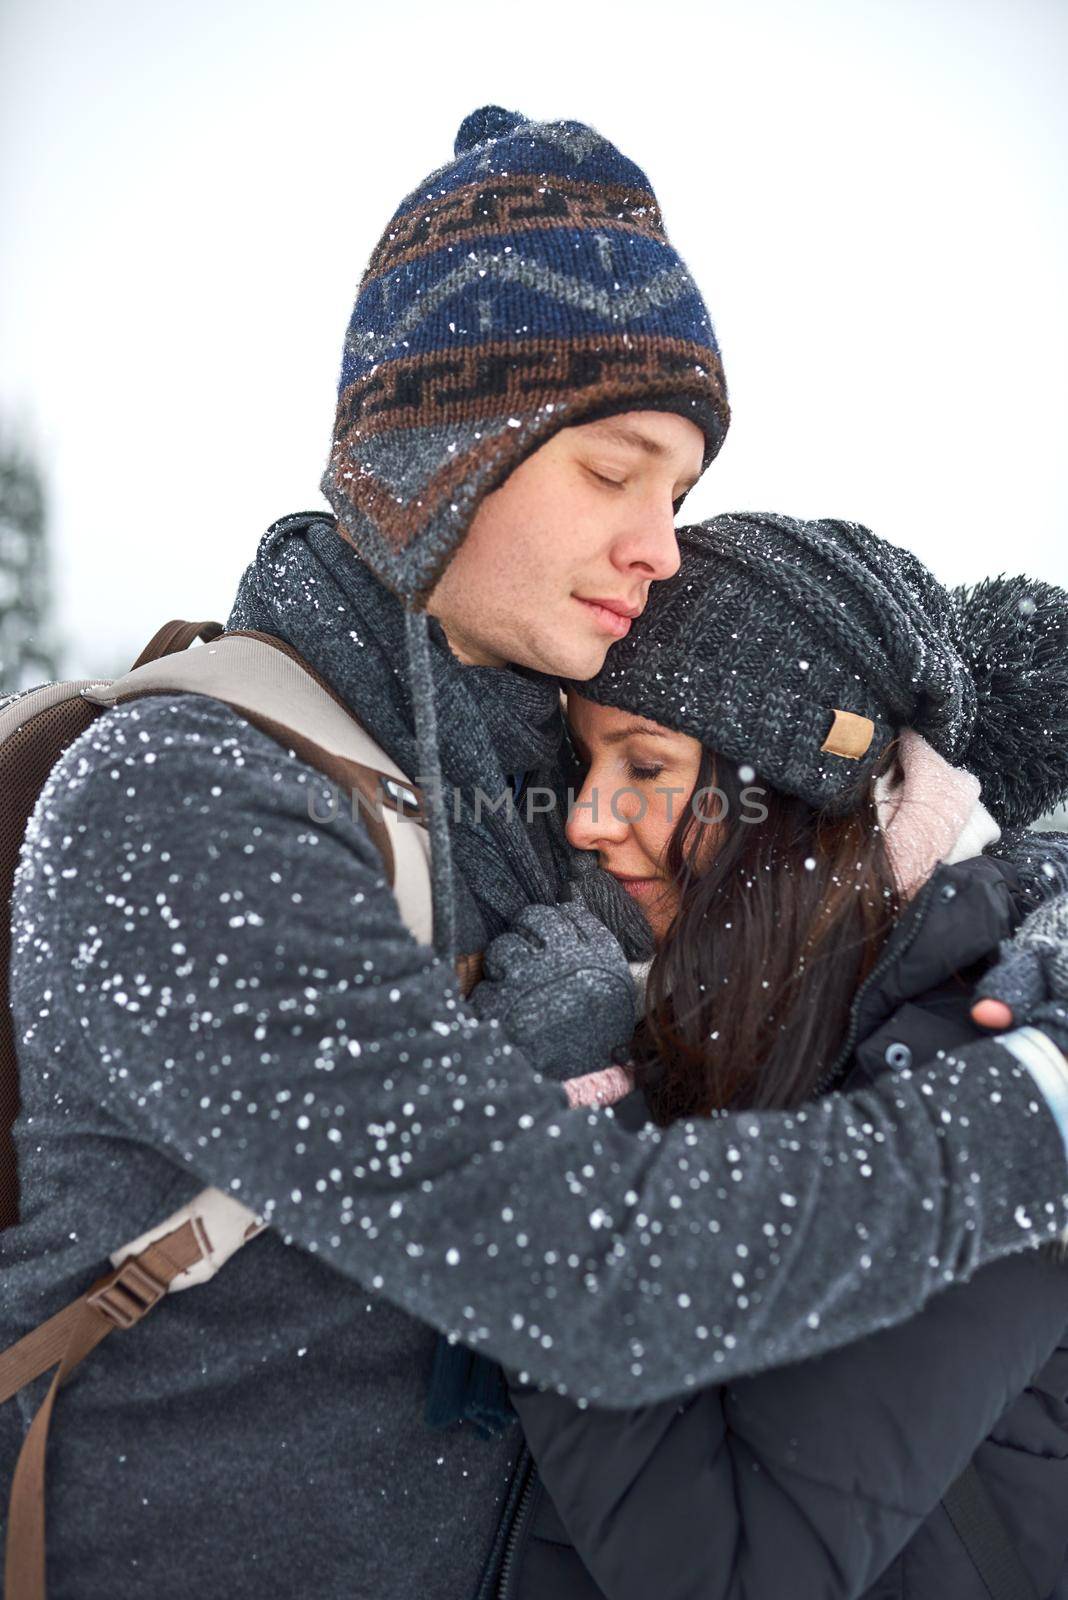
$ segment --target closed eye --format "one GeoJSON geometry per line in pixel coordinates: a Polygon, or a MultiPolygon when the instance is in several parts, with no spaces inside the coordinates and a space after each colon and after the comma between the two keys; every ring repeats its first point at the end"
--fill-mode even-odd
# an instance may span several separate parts
{"type": "Polygon", "coordinates": [[[588,466],[585,469],[592,478],[598,482],[616,489],[623,489],[625,486],[625,480],[617,480],[609,477],[588,466]]]}
{"type": "Polygon", "coordinates": [[[635,781],[650,781],[661,775],[664,769],[662,765],[640,766],[632,762],[628,762],[628,774],[635,781]]]}

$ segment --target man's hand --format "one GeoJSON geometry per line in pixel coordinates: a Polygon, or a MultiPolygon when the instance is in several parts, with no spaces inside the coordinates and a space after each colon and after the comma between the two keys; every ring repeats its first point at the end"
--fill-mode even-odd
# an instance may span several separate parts
{"type": "Polygon", "coordinates": [[[616,1048],[630,1044],[636,1021],[634,984],[623,949],[599,920],[582,905],[572,902],[558,905],[532,905],[524,908],[513,927],[493,940],[484,955],[483,979],[470,994],[468,1004],[483,1021],[498,1019],[509,1040],[522,1048],[540,1072],[560,1080],[604,1066],[616,1048]]]}
{"type": "Polygon", "coordinates": [[[996,1030],[1017,1026],[1032,1025],[1047,1033],[1062,1050],[1068,1052],[1068,895],[1061,894],[1040,906],[1023,921],[1014,939],[1002,942],[999,961],[976,986],[977,999],[971,1014],[977,1025],[996,1030]]]}
{"type": "Polygon", "coordinates": [[[994,1031],[1000,1031],[1012,1027],[1014,1020],[1013,1012],[1005,1002],[992,999],[981,999],[973,1005],[971,1013],[973,1021],[979,1026],[994,1031]]]}

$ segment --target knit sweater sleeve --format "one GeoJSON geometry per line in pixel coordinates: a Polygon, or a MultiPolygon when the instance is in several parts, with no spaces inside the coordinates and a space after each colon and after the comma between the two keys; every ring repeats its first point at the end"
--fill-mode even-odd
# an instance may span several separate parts
{"type": "Polygon", "coordinates": [[[452,974],[406,931],[365,829],[344,813],[324,824],[329,786],[301,762],[218,703],[175,696],[111,711],[71,746],[54,770],[31,821],[16,883],[13,995],[18,1042],[62,1094],[63,1069],[90,1075],[101,1103],[138,1140],[253,1207],[286,1241],[537,1381],[614,1406],[634,1405],[807,1356],[909,1317],[940,1289],[1064,1226],[1068,1180],[1060,1135],[1026,1071],[994,1042],[980,1041],[954,1059],[794,1113],[747,1114],[630,1133],[607,1110],[569,1109],[562,1086],[541,1079],[498,1030],[467,1012],[452,974]]]}

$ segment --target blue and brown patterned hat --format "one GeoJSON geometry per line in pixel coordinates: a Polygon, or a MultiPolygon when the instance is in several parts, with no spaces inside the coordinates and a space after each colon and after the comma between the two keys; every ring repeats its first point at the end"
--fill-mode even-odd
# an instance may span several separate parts
{"type": "Polygon", "coordinates": [[[366,267],[347,332],[332,450],[322,485],[343,533],[364,561],[407,606],[420,609],[465,535],[478,504],[528,455],[563,427],[632,409],[664,409],[690,418],[704,431],[706,466],[721,446],[730,419],[721,361],[708,311],[685,265],[667,240],[654,194],[644,173],[591,128],[575,122],[536,123],[492,105],[470,114],[459,129],[453,162],[430,175],[398,208],[366,267]]]}

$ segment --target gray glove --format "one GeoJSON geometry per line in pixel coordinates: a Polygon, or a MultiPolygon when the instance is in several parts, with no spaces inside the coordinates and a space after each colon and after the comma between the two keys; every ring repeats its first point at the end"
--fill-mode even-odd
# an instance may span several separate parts
{"type": "Polygon", "coordinates": [[[1001,1001],[1011,1009],[1015,1026],[1033,1025],[1049,1035],[1062,1051],[1068,1052],[1068,894],[1059,894],[1040,906],[1026,917],[1013,939],[1001,942],[999,961],[976,986],[975,999],[988,998],[1001,1001]]]}
{"type": "Polygon", "coordinates": [[[586,907],[573,902],[555,905],[531,905],[523,909],[513,927],[495,938],[484,953],[483,980],[473,989],[467,1003],[482,1021],[497,1019],[511,1043],[521,1048],[538,1071],[558,1081],[609,1065],[613,1050],[629,1045],[636,1025],[635,987],[623,949],[609,931],[586,907]]]}

